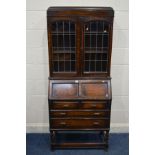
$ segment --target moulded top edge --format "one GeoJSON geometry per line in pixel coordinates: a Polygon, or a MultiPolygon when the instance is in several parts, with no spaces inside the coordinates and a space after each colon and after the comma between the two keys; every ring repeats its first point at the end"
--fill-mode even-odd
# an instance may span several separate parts
{"type": "Polygon", "coordinates": [[[108,76],[106,77],[93,77],[95,78],[89,77],[74,77],[76,78],[70,77],[66,77],[65,79],[60,77],[48,77],[49,80],[89,80],[87,79],[92,80],[111,80],[112,78],[108,76]]]}
{"type": "Polygon", "coordinates": [[[87,12],[91,11],[89,12],[93,11],[91,12],[95,11],[93,12],[100,12],[100,13],[104,12],[102,13],[107,12],[108,14],[108,16],[114,16],[114,11],[112,7],[60,7],[54,6],[56,7],[49,7],[47,10],[47,16],[52,16],[52,11],[53,13],[55,12],[68,11],[66,12],[71,11],[89,11],[87,12]]]}

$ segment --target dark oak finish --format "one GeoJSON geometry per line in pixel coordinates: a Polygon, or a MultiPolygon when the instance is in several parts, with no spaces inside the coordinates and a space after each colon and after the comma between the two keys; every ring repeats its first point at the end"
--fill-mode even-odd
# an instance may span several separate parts
{"type": "Polygon", "coordinates": [[[53,90],[52,88],[53,92],[53,96],[60,98],[63,98],[67,96],[70,98],[73,98],[78,96],[78,84],[64,83],[58,84],[60,83],[56,84],[53,84],[53,90]]]}
{"type": "Polygon", "coordinates": [[[108,99],[107,100],[111,99],[111,81],[109,80],[72,80],[50,80],[49,85],[49,98],[52,100],[59,99],[57,100],[64,99],[83,99],[89,100],[87,99],[94,100],[104,100],[108,99]]]}
{"type": "Polygon", "coordinates": [[[112,8],[108,7],[50,7],[47,11],[48,46],[49,56],[49,84],[48,91],[49,113],[49,119],[51,138],[51,148],[52,150],[60,148],[102,148],[106,151],[108,148],[108,144],[110,125],[111,102],[112,98],[110,70],[111,66],[112,38],[113,28],[113,22],[114,12],[112,8]],[[95,131],[99,132],[98,136],[100,137],[100,141],[78,141],[81,136],[78,137],[79,131],[87,132],[90,131],[95,131]],[[62,141],[60,136],[62,131],[66,131],[61,135],[71,134],[73,130],[76,134],[71,136],[76,141],[62,141]]]}
{"type": "Polygon", "coordinates": [[[63,128],[68,129],[79,129],[100,128],[104,129],[105,128],[109,128],[109,118],[97,119],[93,119],[87,118],[89,119],[84,118],[80,118],[74,119],[76,118],[69,119],[63,118],[59,119],[61,118],[56,119],[58,118],[54,118],[50,120],[51,125],[52,123],[52,128],[55,129],[63,128]]]}
{"type": "Polygon", "coordinates": [[[68,101],[63,102],[65,101],[52,101],[54,102],[49,104],[49,108],[50,110],[55,109],[55,110],[58,109],[67,109],[65,110],[73,109],[77,109],[75,110],[80,109],[78,110],[83,109],[96,109],[94,110],[99,109],[108,109],[110,105],[107,101],[77,101],[79,102],[73,101],[75,102],[71,101],[66,102],[68,101]]]}
{"type": "Polygon", "coordinates": [[[107,97],[108,95],[108,91],[107,93],[108,90],[107,85],[102,83],[84,83],[86,84],[82,84],[81,87],[82,92],[81,93],[82,96],[87,96],[85,97],[89,96],[88,97],[90,96],[95,97],[93,96],[97,97],[104,96],[102,97],[107,97]]]}
{"type": "Polygon", "coordinates": [[[60,102],[56,101],[55,101],[51,104],[49,104],[49,108],[52,109],[76,109],[78,106],[78,102],[65,102],[67,101],[63,102],[58,101],[60,102]]]}
{"type": "Polygon", "coordinates": [[[110,110],[94,111],[89,111],[91,110],[87,111],[78,111],[76,110],[72,111],[74,110],[70,111],[66,111],[62,110],[60,111],[50,111],[50,117],[53,118],[51,117],[55,118],[53,117],[58,118],[65,118],[63,117],[67,118],[65,117],[69,118],[72,117],[70,118],[74,117],[72,118],[76,117],[79,117],[84,118],[82,117],[95,118],[106,117],[110,117],[110,110]]]}

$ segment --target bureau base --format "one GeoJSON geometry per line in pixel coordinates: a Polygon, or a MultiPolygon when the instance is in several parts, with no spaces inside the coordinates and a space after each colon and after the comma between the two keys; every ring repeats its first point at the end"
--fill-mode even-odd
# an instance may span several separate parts
{"type": "Polygon", "coordinates": [[[65,131],[66,132],[60,131],[52,131],[51,134],[51,150],[54,151],[56,149],[70,149],[74,148],[75,149],[83,149],[87,148],[98,149],[102,149],[106,151],[108,151],[108,144],[109,134],[109,130],[105,130],[105,131],[70,131],[69,132],[65,131]]]}

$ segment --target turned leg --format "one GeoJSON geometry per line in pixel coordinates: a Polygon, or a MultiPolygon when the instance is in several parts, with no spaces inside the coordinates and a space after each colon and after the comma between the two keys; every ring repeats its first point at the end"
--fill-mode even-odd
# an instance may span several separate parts
{"type": "Polygon", "coordinates": [[[104,138],[103,142],[105,146],[104,148],[107,152],[108,149],[108,145],[109,137],[109,131],[107,130],[103,132],[104,134],[104,138]]]}
{"type": "Polygon", "coordinates": [[[102,139],[103,141],[104,135],[104,131],[100,131],[99,134],[99,135],[102,139]]]}
{"type": "Polygon", "coordinates": [[[56,133],[57,132],[53,131],[51,133],[51,144],[52,142],[51,147],[51,150],[54,151],[54,147],[52,145],[53,144],[55,143],[56,133]]]}
{"type": "Polygon", "coordinates": [[[102,136],[104,133],[104,131],[100,131],[99,134],[102,136]]]}

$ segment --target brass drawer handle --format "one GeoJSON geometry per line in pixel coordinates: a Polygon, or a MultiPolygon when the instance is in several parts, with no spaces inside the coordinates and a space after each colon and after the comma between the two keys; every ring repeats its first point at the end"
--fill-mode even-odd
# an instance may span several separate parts
{"type": "Polygon", "coordinates": [[[95,104],[90,105],[93,107],[94,107],[98,106],[95,104]]]}
{"type": "Polygon", "coordinates": [[[66,113],[65,112],[61,112],[60,115],[66,115],[66,113]]]}
{"type": "Polygon", "coordinates": [[[99,125],[99,122],[93,122],[94,125],[99,125]]]}
{"type": "Polygon", "coordinates": [[[63,105],[63,107],[70,107],[68,106],[70,105],[67,104],[63,105]]]}
{"type": "Polygon", "coordinates": [[[94,115],[100,115],[100,113],[96,113],[98,112],[94,113],[94,115]]]}
{"type": "Polygon", "coordinates": [[[66,122],[60,122],[60,125],[66,125],[66,122]]]}

